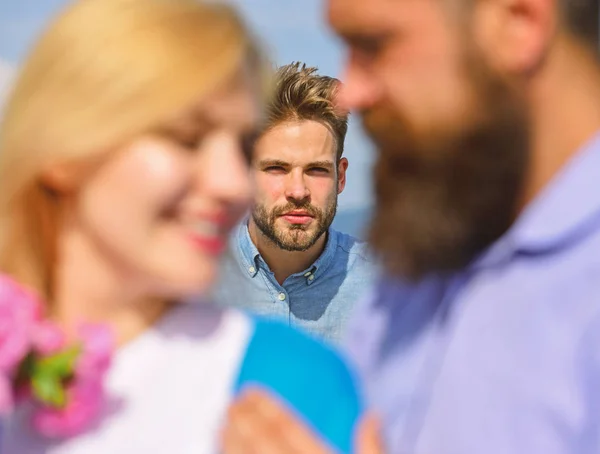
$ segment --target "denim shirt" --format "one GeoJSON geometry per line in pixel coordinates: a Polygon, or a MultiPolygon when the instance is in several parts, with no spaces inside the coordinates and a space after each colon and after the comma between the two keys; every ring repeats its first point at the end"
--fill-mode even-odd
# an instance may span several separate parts
{"type": "Polygon", "coordinates": [[[280,285],[250,238],[247,222],[243,222],[235,231],[230,244],[229,252],[223,262],[219,281],[214,289],[213,298],[218,305],[236,307],[257,315],[284,321],[291,326],[299,328],[323,340],[335,344],[340,340],[355,303],[374,281],[376,272],[374,262],[368,251],[366,243],[330,228],[324,250],[320,257],[308,268],[290,276],[280,285]]]}

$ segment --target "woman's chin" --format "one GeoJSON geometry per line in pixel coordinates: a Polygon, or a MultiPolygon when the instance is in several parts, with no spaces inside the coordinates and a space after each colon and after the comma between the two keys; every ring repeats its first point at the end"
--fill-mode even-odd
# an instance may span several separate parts
{"type": "Polygon", "coordinates": [[[192,298],[205,297],[208,293],[216,279],[216,271],[212,272],[205,272],[203,273],[182,273],[165,286],[169,289],[169,298],[175,300],[185,300],[192,298]]]}

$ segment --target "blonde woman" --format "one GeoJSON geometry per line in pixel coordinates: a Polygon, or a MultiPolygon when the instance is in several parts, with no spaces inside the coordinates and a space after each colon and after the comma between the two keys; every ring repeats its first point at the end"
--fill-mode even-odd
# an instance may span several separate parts
{"type": "Polygon", "coordinates": [[[229,231],[247,207],[252,190],[248,176],[248,140],[259,125],[266,82],[258,50],[234,13],[226,7],[189,0],[81,0],[72,4],[52,22],[26,60],[6,109],[0,134],[0,271],[39,293],[45,302],[47,314],[71,336],[80,320],[109,325],[116,334],[118,347],[105,380],[108,392],[98,423],[74,437],[49,439],[30,428],[27,405],[2,422],[2,453],[102,454],[137,453],[216,453],[218,429],[230,398],[249,381],[274,389],[322,433],[325,439],[341,450],[348,450],[359,403],[350,373],[333,352],[284,327],[250,320],[235,311],[219,311],[196,301],[212,284],[229,231]]]}

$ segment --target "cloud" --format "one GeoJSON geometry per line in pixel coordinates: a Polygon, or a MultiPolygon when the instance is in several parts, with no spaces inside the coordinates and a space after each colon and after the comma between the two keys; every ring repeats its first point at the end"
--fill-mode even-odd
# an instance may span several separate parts
{"type": "Polygon", "coordinates": [[[0,110],[7,98],[13,79],[15,71],[14,67],[9,63],[1,59],[0,60],[0,110]]]}

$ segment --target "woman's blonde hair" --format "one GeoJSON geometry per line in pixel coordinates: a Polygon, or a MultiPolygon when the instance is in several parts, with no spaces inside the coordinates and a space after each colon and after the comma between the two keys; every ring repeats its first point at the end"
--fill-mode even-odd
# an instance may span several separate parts
{"type": "Polygon", "coordinates": [[[236,14],[226,6],[194,0],[79,0],[61,13],[43,34],[23,66],[5,110],[0,135],[0,271],[7,273],[36,290],[45,298],[50,298],[58,217],[58,196],[42,182],[44,170],[55,164],[86,161],[102,154],[155,127],[215,88],[247,61],[261,79],[268,73],[256,46],[236,14]]]}

